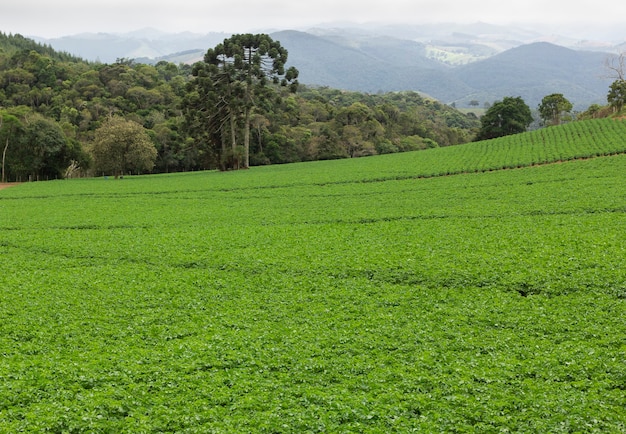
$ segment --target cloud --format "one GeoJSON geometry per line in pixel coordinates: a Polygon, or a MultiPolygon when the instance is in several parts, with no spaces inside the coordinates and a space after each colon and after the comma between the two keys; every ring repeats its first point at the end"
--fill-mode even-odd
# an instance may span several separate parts
{"type": "Polygon", "coordinates": [[[206,32],[215,31],[238,32],[272,28],[276,29],[301,28],[327,22],[390,23],[469,22],[481,21],[502,24],[527,22],[540,23],[579,23],[583,26],[595,23],[608,23],[623,22],[626,15],[626,2],[615,2],[611,0],[596,0],[592,7],[584,0],[512,0],[506,1],[496,0],[319,0],[312,2],[300,2],[293,0],[196,0],[181,2],[166,0],[57,0],[53,2],[45,0],[4,1],[0,8],[0,31],[45,36],[58,36],[88,31],[95,32],[122,32],[147,27],[153,27],[168,31],[183,31],[206,32]]]}

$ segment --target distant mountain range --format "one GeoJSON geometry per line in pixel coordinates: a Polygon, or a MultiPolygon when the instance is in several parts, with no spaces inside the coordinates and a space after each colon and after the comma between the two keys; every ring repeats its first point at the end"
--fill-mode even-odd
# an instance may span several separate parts
{"type": "Polygon", "coordinates": [[[154,29],[145,29],[134,32],[122,34],[100,33],[85,33],[50,39],[30,37],[38,42],[49,44],[56,50],[70,53],[91,61],[97,61],[105,63],[112,63],[121,58],[146,60],[169,56],[175,53],[192,50],[196,51],[200,50],[205,51],[209,48],[214,46],[231,35],[227,33],[218,33],[196,34],[188,32],[175,34],[162,32],[154,29]]]}
{"type": "MultiPolygon", "coordinates": [[[[574,105],[576,110],[583,110],[593,103],[604,104],[611,79],[605,77],[604,62],[610,54],[625,51],[626,44],[622,43],[575,39],[521,28],[476,23],[469,25],[452,24],[448,25],[324,28],[267,32],[289,50],[289,63],[299,69],[301,83],[373,93],[406,90],[418,91],[458,107],[466,107],[471,103],[491,103],[506,96],[520,96],[532,107],[536,107],[543,96],[553,93],[563,93],[574,105]]],[[[206,51],[231,35],[227,33],[209,33],[202,35],[191,33],[168,34],[152,29],[146,29],[122,35],[106,34],[83,34],[53,39],[33,38],[54,48],[91,60],[111,63],[121,58],[132,58],[139,62],[154,63],[161,60],[177,63],[193,63],[201,59],[206,51]]]]}

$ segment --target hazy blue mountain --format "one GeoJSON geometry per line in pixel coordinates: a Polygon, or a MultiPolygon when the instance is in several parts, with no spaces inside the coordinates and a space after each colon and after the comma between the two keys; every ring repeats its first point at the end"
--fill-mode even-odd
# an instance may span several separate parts
{"type": "MultiPolygon", "coordinates": [[[[620,44],[594,40],[584,40],[523,28],[476,23],[408,26],[372,26],[320,27],[303,31],[288,30],[271,33],[289,52],[289,64],[299,68],[301,83],[374,93],[405,90],[420,91],[444,102],[463,107],[476,100],[480,104],[491,103],[506,96],[521,96],[534,108],[545,94],[562,93],[581,111],[593,103],[605,103],[610,80],[603,78],[603,64],[609,53],[620,49],[620,44]]],[[[165,60],[177,63],[193,63],[202,59],[207,50],[231,35],[224,33],[210,33],[203,35],[189,33],[169,34],[152,29],[124,34],[84,34],[40,41],[60,50],[88,59],[110,63],[119,58],[130,58],[149,63],[165,60]]]]}
{"type": "Polygon", "coordinates": [[[506,96],[522,96],[531,107],[536,107],[544,96],[553,93],[563,93],[575,106],[576,110],[583,110],[593,103],[605,103],[607,90],[611,80],[603,78],[606,53],[574,50],[544,42],[522,45],[469,64],[453,67],[429,58],[424,45],[414,41],[397,40],[389,37],[361,38],[348,38],[336,35],[321,37],[302,32],[285,31],[271,35],[289,50],[289,62],[301,70],[301,82],[368,92],[404,90],[416,90],[432,96],[446,103],[454,103],[459,107],[467,106],[471,100],[492,103],[506,96]]]}
{"type": "Polygon", "coordinates": [[[455,101],[462,105],[470,100],[477,100],[481,102],[489,102],[508,96],[520,96],[533,107],[537,105],[543,97],[551,93],[562,93],[575,105],[575,109],[583,110],[593,103],[606,103],[606,94],[612,80],[605,77],[604,62],[607,57],[607,53],[574,50],[548,43],[543,42],[525,45],[511,49],[485,60],[458,67],[451,74],[475,91],[471,95],[451,92],[444,97],[449,101],[455,101]]]}
{"type": "Polygon", "coordinates": [[[138,58],[152,59],[195,49],[205,51],[231,35],[227,33],[217,33],[197,34],[189,32],[172,34],[149,28],[123,34],[101,33],[87,33],[50,39],[32,38],[40,42],[48,44],[57,50],[70,53],[91,61],[100,61],[104,63],[112,63],[121,58],[140,59],[138,58]]]}
{"type": "Polygon", "coordinates": [[[365,38],[358,41],[316,36],[305,32],[291,31],[283,31],[271,34],[272,38],[279,40],[289,53],[289,64],[297,67],[300,72],[300,81],[307,84],[320,85],[349,90],[355,90],[373,93],[381,91],[414,90],[427,92],[438,89],[441,83],[446,82],[445,86],[452,87],[458,92],[463,92],[464,86],[453,77],[446,80],[441,80],[451,68],[441,63],[427,58],[423,45],[416,42],[392,39],[388,37],[365,38]],[[420,88],[429,82],[428,90],[420,88]]]}

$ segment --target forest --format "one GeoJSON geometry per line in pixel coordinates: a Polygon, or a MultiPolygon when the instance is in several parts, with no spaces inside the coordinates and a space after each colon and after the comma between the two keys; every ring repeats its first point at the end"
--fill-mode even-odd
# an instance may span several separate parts
{"type": "MultiPolygon", "coordinates": [[[[153,167],[140,172],[161,173],[213,169],[220,168],[220,159],[209,142],[194,134],[184,113],[185,101],[190,92],[190,83],[194,78],[192,65],[162,62],[152,65],[137,63],[133,59],[121,58],[111,64],[89,62],[18,35],[0,33],[0,144],[3,182],[56,179],[83,176],[99,176],[108,174],[94,163],[93,148],[98,129],[114,116],[140,124],[157,151],[153,167]]],[[[366,156],[461,144],[473,140],[480,123],[476,116],[462,112],[412,91],[374,94],[343,91],[326,87],[308,87],[301,84],[295,94],[276,86],[270,86],[275,98],[269,98],[256,107],[249,120],[250,165],[259,165],[366,156]]]]}

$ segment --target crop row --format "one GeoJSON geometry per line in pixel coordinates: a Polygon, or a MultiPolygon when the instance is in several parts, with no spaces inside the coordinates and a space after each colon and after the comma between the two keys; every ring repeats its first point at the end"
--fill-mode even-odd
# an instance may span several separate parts
{"type": "MultiPolygon", "coordinates": [[[[625,432],[626,346],[626,193],[623,182],[626,154],[510,170],[423,179],[430,151],[397,156],[261,168],[235,173],[203,173],[131,178],[117,181],[99,179],[27,184],[0,192],[0,432],[23,432],[625,432]]],[[[441,158],[455,155],[451,148],[437,150],[441,158]]],[[[470,144],[481,150],[495,142],[470,144]]],[[[451,168],[462,168],[460,158],[451,168]]]]}
{"type": "MultiPolygon", "coordinates": [[[[73,180],[60,188],[50,185],[33,187],[33,195],[45,196],[49,194],[76,195],[114,195],[119,199],[129,194],[160,194],[175,193],[195,195],[204,191],[219,191],[258,190],[271,188],[335,184],[358,182],[377,182],[389,180],[414,179],[524,167],[565,161],[626,153],[626,120],[595,119],[546,128],[528,133],[461,145],[406,153],[382,155],[375,158],[348,159],[336,161],[325,161],[258,167],[245,172],[211,173],[203,172],[160,175],[142,178],[136,182],[128,179],[118,183],[110,179],[73,180]]],[[[2,193],[4,197],[9,197],[16,193],[9,190],[2,193]]],[[[20,196],[29,195],[22,190],[20,196]]]]}

